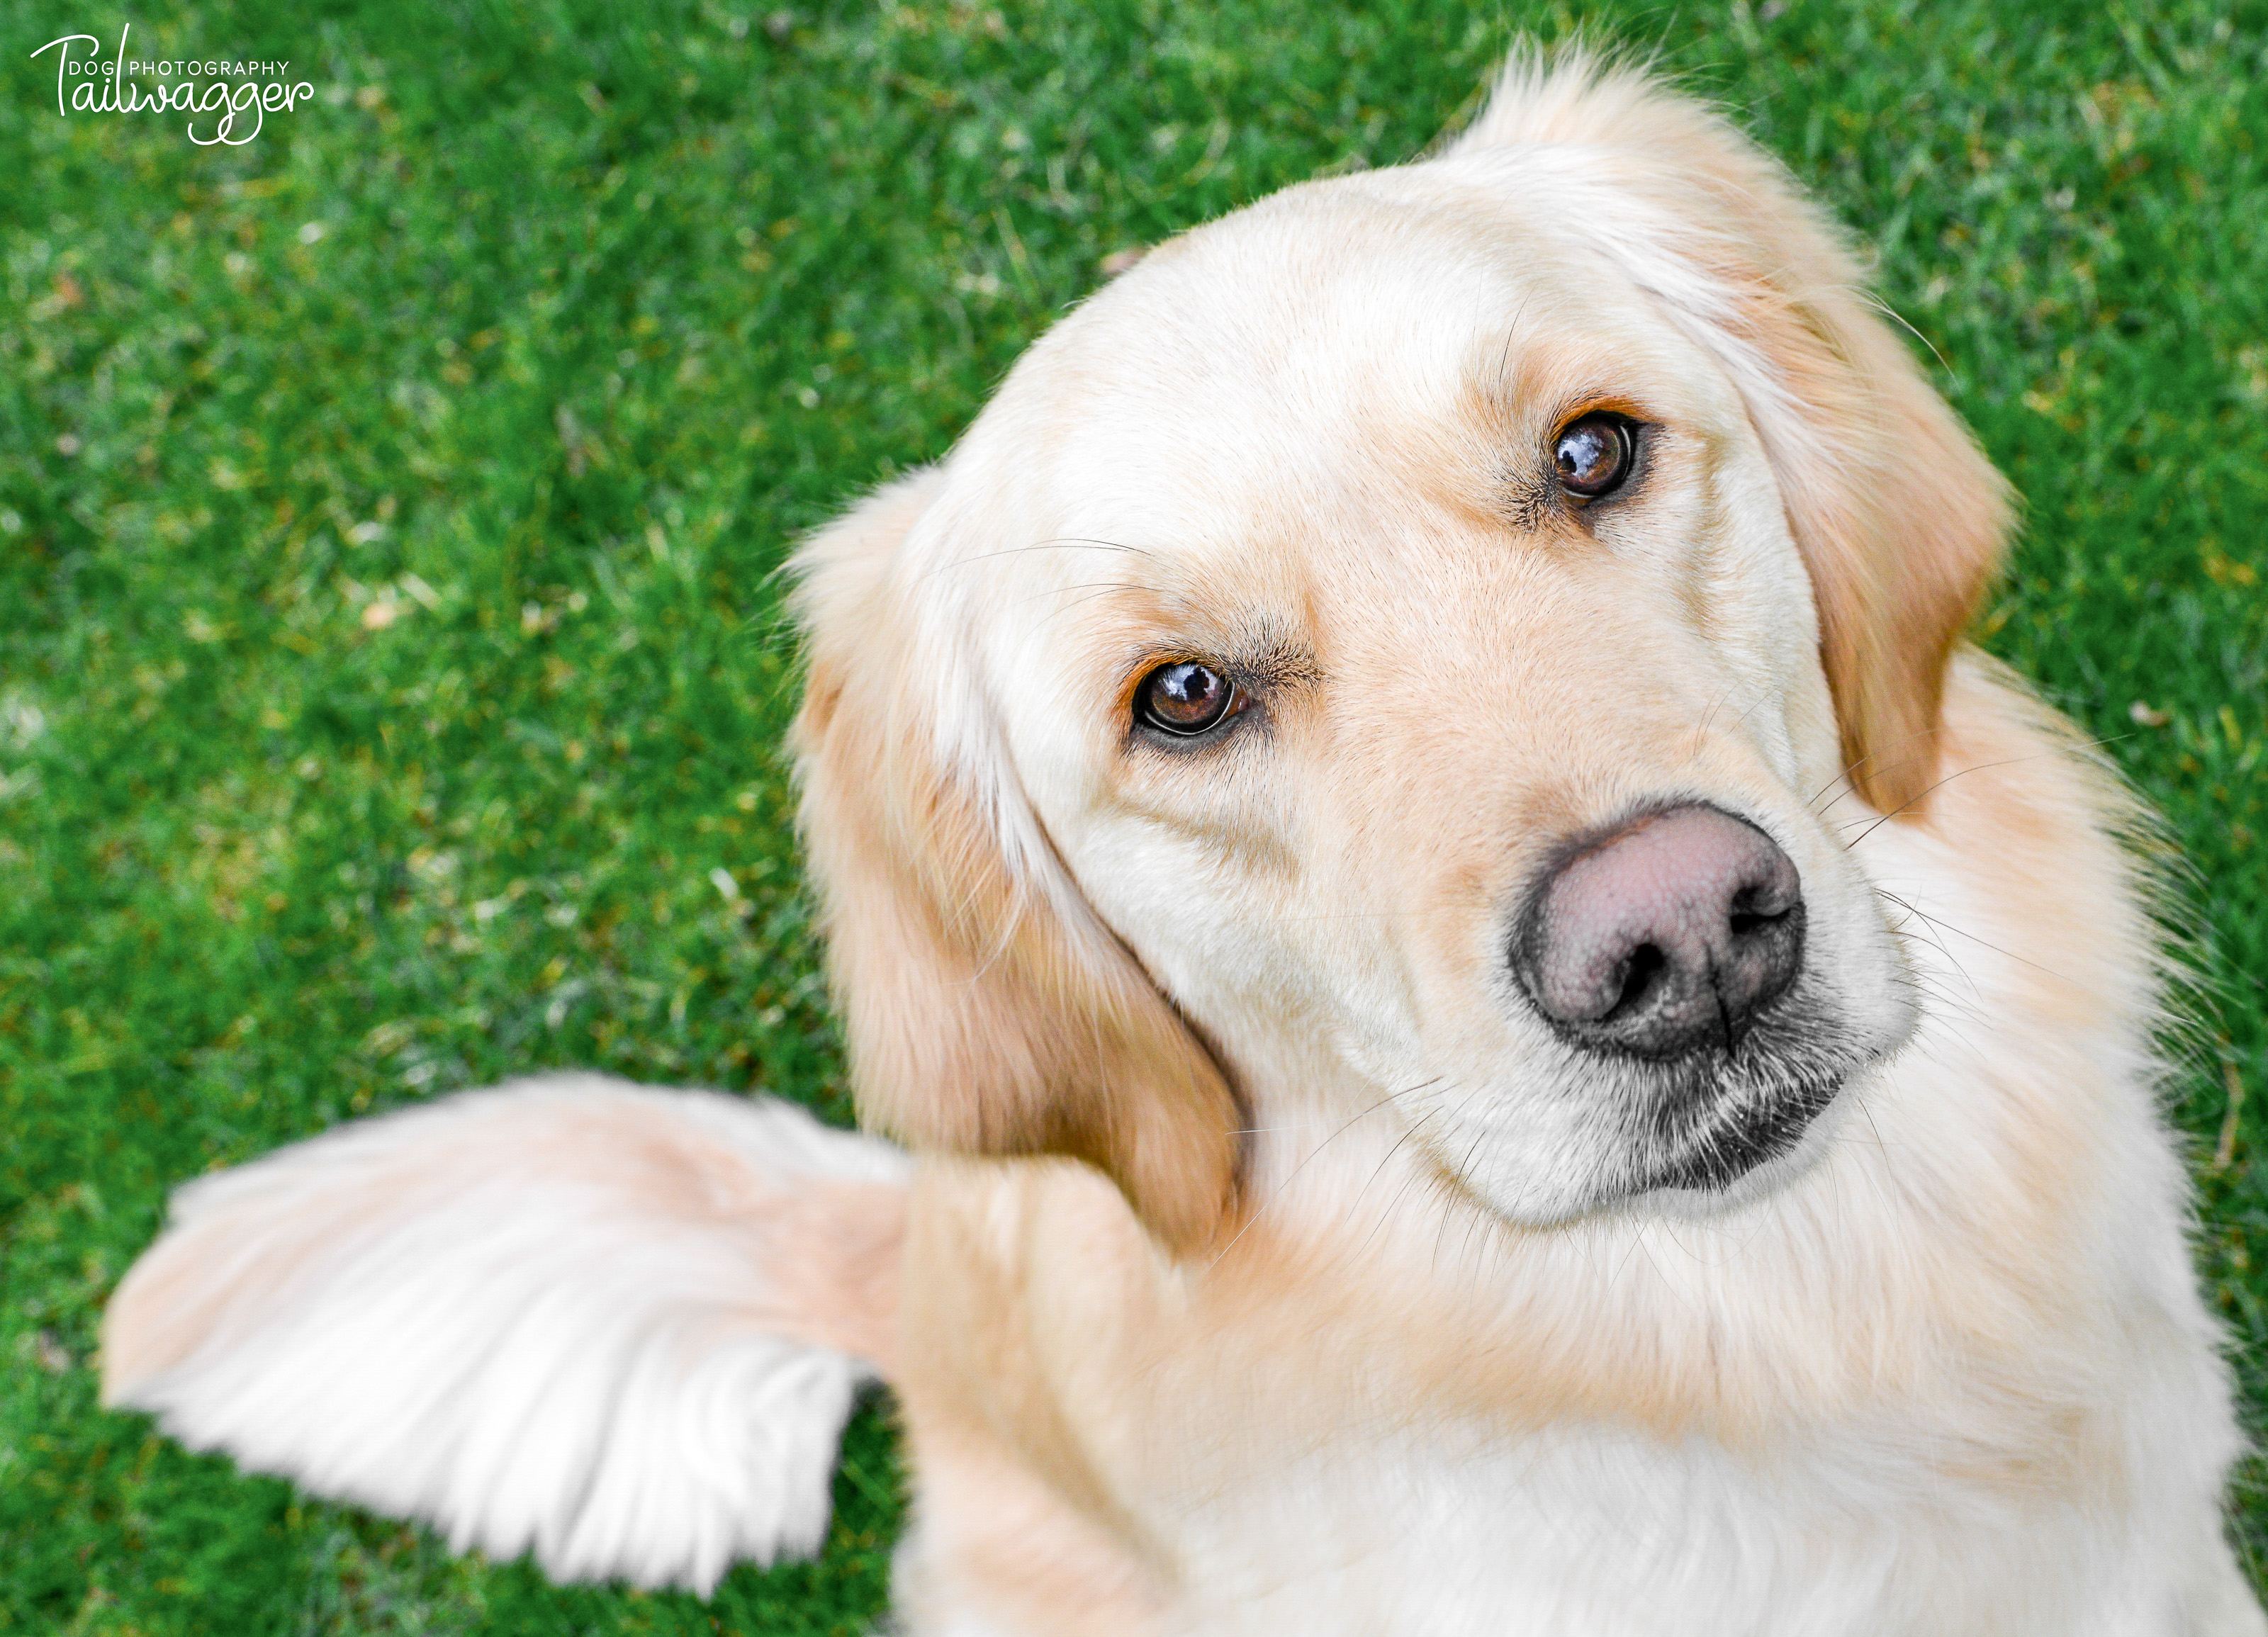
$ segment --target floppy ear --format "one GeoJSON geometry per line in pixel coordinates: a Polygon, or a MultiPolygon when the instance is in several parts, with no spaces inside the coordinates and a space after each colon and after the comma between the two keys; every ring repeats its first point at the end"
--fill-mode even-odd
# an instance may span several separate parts
{"type": "Polygon", "coordinates": [[[1604,65],[1577,52],[1548,69],[1533,55],[1510,62],[1488,108],[1450,153],[1527,145],[1568,146],[1570,162],[1612,182],[1613,202],[1582,230],[1730,371],[1778,476],[1792,532],[1810,571],[1821,629],[1821,649],[1852,784],[1881,812],[1916,811],[1935,780],[1941,694],[1951,650],[1998,567],[2011,521],[2010,491],[1861,288],[1861,271],[1842,233],[1773,158],[1719,117],[1632,68],[1604,65]]]}
{"type": "Polygon", "coordinates": [[[1211,1241],[1231,1209],[1240,1118],[1221,1069],[1131,955],[1086,907],[1021,796],[950,630],[924,627],[914,599],[941,593],[935,576],[920,581],[898,562],[899,549],[939,482],[926,472],[880,490],[805,545],[796,562],[810,673],[794,737],[802,786],[801,824],[809,866],[822,900],[832,974],[847,1024],[852,1077],[862,1121],[914,1147],[985,1155],[1053,1154],[1080,1157],[1111,1176],[1152,1231],[1171,1249],[1191,1253],[1211,1241]]]}

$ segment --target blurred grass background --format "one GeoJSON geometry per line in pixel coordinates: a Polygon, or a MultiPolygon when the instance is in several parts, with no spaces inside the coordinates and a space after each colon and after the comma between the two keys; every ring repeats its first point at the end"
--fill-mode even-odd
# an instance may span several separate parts
{"type": "MultiPolygon", "coordinates": [[[[549,1064],[787,1094],[844,1115],[837,1049],[814,968],[777,745],[793,689],[771,574],[792,537],[860,486],[942,452],[1019,349],[1124,251],[1314,173],[1406,158],[1466,110],[1516,31],[1636,43],[1730,107],[1881,252],[1881,291],[1944,362],[1938,378],[2029,501],[2029,528],[1980,634],[2088,728],[2164,811],[2190,860],[2210,1007],[2173,1098],[2204,1184],[2199,1266],[2235,1337],[2255,1424],[2268,1385],[2268,1187],[2253,1166],[2266,1089],[2268,565],[2268,7],[1777,0],[1586,11],[1508,4],[247,4],[70,12],[6,0],[0,112],[0,1633],[858,1633],[880,1608],[900,1500],[887,1427],[870,1413],[855,1427],[823,1561],[731,1578],[713,1600],[549,1586],[528,1566],[451,1559],[431,1538],[186,1454],[94,1403],[97,1314],[180,1179],[362,1114],[549,1064]],[[56,115],[50,38],[132,21],[135,55],[286,59],[317,94],[242,148],[194,146],[177,116],[56,115]]],[[[2257,1467],[2242,1482],[2239,1530],[2257,1563],[2268,1512],[2257,1467]]]]}

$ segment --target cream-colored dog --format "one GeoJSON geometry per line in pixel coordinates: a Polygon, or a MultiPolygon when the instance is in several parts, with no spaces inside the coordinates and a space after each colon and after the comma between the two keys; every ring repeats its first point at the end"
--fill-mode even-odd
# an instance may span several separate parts
{"type": "Polygon", "coordinates": [[[2154,938],[2117,831],[2134,817],[2120,787],[2013,678],[1956,642],[2008,528],[2005,488],[1863,294],[1841,239],[1772,162],[1718,119],[1631,70],[1515,64],[1477,124],[1426,163],[1299,187],[1162,246],[1035,344],[948,459],[866,500],[803,551],[805,817],[865,1122],[918,1157],[768,1104],[580,1078],[524,1083],[357,1126],[193,1186],[111,1308],[108,1391],[190,1441],[571,1574],[691,1582],[820,1540],[832,1446],[858,1378],[879,1370],[900,1392],[918,1500],[896,1592],[905,1629],[932,1635],[1285,1633],[2259,1633],[2267,1628],[2220,1533],[2220,1485],[2236,1445],[2227,1379],[2187,1262],[2183,1169],[2155,1108],[2154,938]]]}

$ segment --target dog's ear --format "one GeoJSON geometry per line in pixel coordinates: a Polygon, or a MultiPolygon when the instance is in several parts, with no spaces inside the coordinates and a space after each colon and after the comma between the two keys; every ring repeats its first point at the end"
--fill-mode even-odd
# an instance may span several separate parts
{"type": "Polygon", "coordinates": [[[1212,1243],[1231,1209],[1240,1119],[1221,1069],[1136,960],[1085,906],[1029,809],[997,742],[953,632],[920,619],[917,598],[945,589],[909,574],[895,559],[938,482],[925,473],[884,488],[807,542],[796,561],[809,672],[794,739],[802,786],[801,824],[809,867],[821,899],[836,997],[846,1019],[852,1078],[862,1121],[914,1147],[980,1155],[1057,1154],[1085,1159],[1113,1178],[1151,1231],[1178,1253],[1212,1243]]]}
{"type": "Polygon", "coordinates": [[[1862,289],[1860,268],[1843,235],[1774,159],[1724,120],[1638,70],[1572,54],[1551,67],[1531,56],[1510,63],[1486,111],[1449,152],[1544,145],[1570,149],[1562,173],[1594,174],[1610,187],[1612,209],[1586,226],[1594,241],[1729,370],[1778,478],[1790,528],[1809,569],[1820,623],[1822,652],[1852,784],[1880,812],[1915,812],[1935,780],[1941,692],[1951,650],[1998,567],[2011,523],[2010,491],[1862,289]]]}

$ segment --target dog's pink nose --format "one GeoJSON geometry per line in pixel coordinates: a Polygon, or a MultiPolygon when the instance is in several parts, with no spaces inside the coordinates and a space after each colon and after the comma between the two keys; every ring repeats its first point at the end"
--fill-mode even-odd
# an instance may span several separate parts
{"type": "Polygon", "coordinates": [[[1800,877],[1793,861],[1757,827],[1710,806],[1686,804],[1653,812],[1576,849],[1535,886],[1513,951],[1514,965],[1535,1004],[1567,1034],[1587,1046],[1661,1061],[1711,1047],[1734,1051],[1756,1014],[1788,988],[1801,965],[1805,919],[1800,877]]]}

